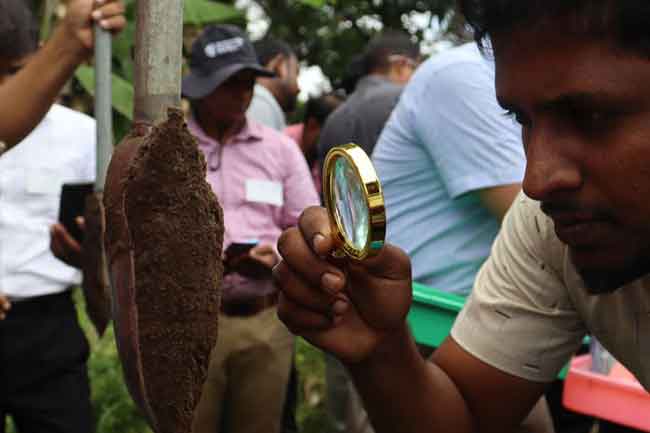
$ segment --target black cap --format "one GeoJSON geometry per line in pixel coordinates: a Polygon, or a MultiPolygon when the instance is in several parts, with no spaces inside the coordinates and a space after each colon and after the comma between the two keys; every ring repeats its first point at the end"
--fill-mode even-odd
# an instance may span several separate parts
{"type": "Polygon", "coordinates": [[[182,94],[191,99],[200,99],[210,94],[221,84],[237,72],[245,69],[254,71],[259,76],[273,77],[274,73],[262,67],[259,63],[254,49],[246,34],[238,27],[231,25],[214,25],[206,28],[193,44],[189,63],[190,73],[184,77],[182,84],[182,94]]]}

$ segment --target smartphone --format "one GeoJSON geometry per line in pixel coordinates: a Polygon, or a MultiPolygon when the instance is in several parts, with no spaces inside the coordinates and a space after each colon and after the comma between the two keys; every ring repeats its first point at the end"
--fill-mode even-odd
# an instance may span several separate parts
{"type": "Polygon", "coordinates": [[[74,184],[65,184],[62,186],[59,212],[59,221],[77,242],[83,243],[83,232],[79,227],[76,221],[76,217],[84,216],[86,197],[94,192],[94,183],[76,183],[74,184]]]}
{"type": "Polygon", "coordinates": [[[254,240],[249,242],[234,242],[230,244],[227,248],[224,255],[228,258],[234,258],[246,254],[253,248],[258,245],[258,241],[254,240]]]}

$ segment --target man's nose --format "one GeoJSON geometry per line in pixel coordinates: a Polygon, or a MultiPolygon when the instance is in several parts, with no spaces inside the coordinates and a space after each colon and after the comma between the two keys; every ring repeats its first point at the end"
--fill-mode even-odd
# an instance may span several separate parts
{"type": "Polygon", "coordinates": [[[543,132],[538,132],[529,136],[526,140],[526,151],[527,163],[522,187],[525,193],[534,200],[545,201],[558,193],[579,189],[582,184],[582,177],[579,165],[569,150],[571,145],[566,138],[559,137],[543,132]]]}

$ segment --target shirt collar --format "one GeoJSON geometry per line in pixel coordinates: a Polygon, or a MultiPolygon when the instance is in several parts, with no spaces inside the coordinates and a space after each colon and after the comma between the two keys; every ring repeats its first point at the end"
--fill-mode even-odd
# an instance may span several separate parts
{"type": "Polygon", "coordinates": [[[354,92],[364,93],[364,92],[373,87],[383,84],[388,84],[392,82],[384,77],[376,75],[367,75],[361,78],[358,82],[354,92]]]}
{"type": "Polygon", "coordinates": [[[264,99],[268,103],[272,105],[274,110],[279,113],[282,113],[282,116],[284,116],[284,113],[282,109],[274,95],[264,86],[260,84],[255,84],[254,90],[254,94],[256,97],[264,99]]]}
{"type": "MultiPolygon", "coordinates": [[[[255,142],[262,140],[263,136],[262,127],[257,123],[247,118],[243,128],[230,140],[234,144],[255,142]]],[[[213,146],[220,143],[212,137],[206,134],[194,117],[195,116],[188,116],[187,122],[188,128],[192,134],[196,137],[200,145],[209,146],[213,146]]]]}

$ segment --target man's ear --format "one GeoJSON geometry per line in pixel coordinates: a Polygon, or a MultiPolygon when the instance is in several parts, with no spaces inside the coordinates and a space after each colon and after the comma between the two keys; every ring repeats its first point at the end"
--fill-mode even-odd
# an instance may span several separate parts
{"type": "Polygon", "coordinates": [[[284,78],[287,74],[287,70],[286,59],[282,54],[278,54],[270,60],[267,65],[267,68],[275,73],[278,78],[284,78]]]}

